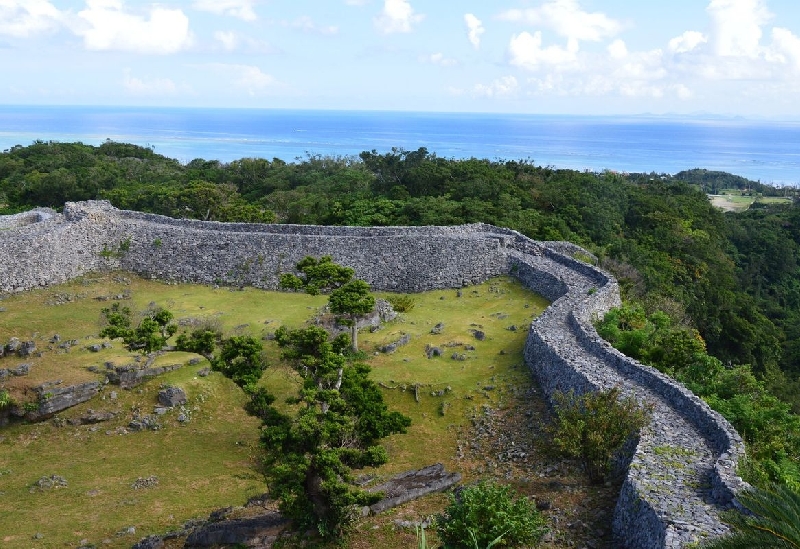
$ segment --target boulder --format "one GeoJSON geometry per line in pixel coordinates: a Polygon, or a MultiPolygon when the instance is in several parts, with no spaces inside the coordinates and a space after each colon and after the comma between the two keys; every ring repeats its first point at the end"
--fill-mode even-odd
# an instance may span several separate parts
{"type": "Polygon", "coordinates": [[[178,387],[170,386],[158,392],[158,401],[162,406],[171,407],[179,406],[187,403],[187,397],[185,391],[178,387]]]}
{"type": "Polygon", "coordinates": [[[34,341],[24,341],[26,342],[21,342],[17,351],[18,356],[22,357],[26,357],[30,356],[38,350],[34,341]]]}

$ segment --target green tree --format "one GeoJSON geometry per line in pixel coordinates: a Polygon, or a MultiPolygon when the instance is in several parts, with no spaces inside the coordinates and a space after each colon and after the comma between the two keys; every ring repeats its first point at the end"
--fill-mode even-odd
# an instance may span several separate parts
{"type": "Polygon", "coordinates": [[[314,326],[300,330],[291,330],[281,327],[276,332],[276,341],[284,350],[283,355],[302,378],[302,386],[294,402],[298,405],[294,415],[282,413],[265,403],[258,406],[258,415],[263,418],[262,441],[266,451],[265,466],[271,494],[279,500],[281,510],[296,521],[298,527],[315,527],[322,536],[335,536],[352,524],[359,506],[368,505],[378,500],[380,495],[365,492],[353,483],[352,470],[386,463],[386,450],[377,443],[379,439],[394,433],[403,433],[410,424],[410,419],[396,412],[389,412],[382,398],[382,393],[368,377],[370,369],[365,365],[348,363],[341,352],[348,344],[347,336],[340,336],[330,342],[326,331],[314,326]]]}
{"type": "Polygon", "coordinates": [[[212,367],[233,381],[248,392],[253,392],[266,366],[263,354],[263,345],[259,340],[251,336],[234,336],[223,341],[219,355],[212,359],[212,367]]]}
{"type": "Polygon", "coordinates": [[[326,255],[318,259],[311,256],[307,256],[296,264],[296,269],[301,273],[301,277],[290,273],[281,274],[280,283],[281,288],[299,291],[303,290],[312,295],[328,292],[349,282],[355,276],[352,268],[342,266],[334,262],[331,256],[326,255]]]}
{"type": "Polygon", "coordinates": [[[137,327],[132,328],[131,313],[130,308],[115,303],[109,308],[105,308],[101,310],[108,325],[100,331],[100,337],[117,338],[122,338],[129,350],[138,350],[144,353],[149,353],[160,349],[165,346],[167,341],[177,330],[177,325],[172,323],[173,315],[169,310],[158,308],[147,311],[137,327]]]}
{"type": "Polygon", "coordinates": [[[352,349],[358,352],[357,336],[358,338],[358,327],[357,325],[359,318],[373,311],[375,304],[375,298],[370,292],[370,286],[362,280],[355,280],[345,284],[330,293],[329,305],[331,312],[335,315],[343,316],[347,324],[351,326],[351,333],[352,349]]]}
{"type": "Polygon", "coordinates": [[[800,549],[800,494],[784,486],[773,485],[768,489],[751,488],[736,497],[752,514],[730,512],[725,519],[734,529],[732,534],[712,541],[703,545],[703,549],[800,549]]]}

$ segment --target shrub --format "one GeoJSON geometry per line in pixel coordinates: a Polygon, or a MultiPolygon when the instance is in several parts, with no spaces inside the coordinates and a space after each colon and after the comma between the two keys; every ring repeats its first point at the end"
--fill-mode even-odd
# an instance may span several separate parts
{"type": "Polygon", "coordinates": [[[555,410],[556,415],[551,430],[555,447],[567,456],[580,459],[591,481],[597,483],[602,483],[611,469],[614,456],[629,438],[635,436],[649,422],[652,408],[639,406],[633,397],[621,398],[621,392],[618,387],[605,391],[600,391],[577,396],[572,392],[566,394],[558,392],[554,394],[555,410]]]}
{"type": "Polygon", "coordinates": [[[436,529],[446,549],[485,549],[495,545],[512,546],[537,543],[545,531],[543,519],[532,502],[524,497],[514,498],[510,487],[490,481],[485,481],[464,488],[455,494],[451,494],[450,501],[443,514],[436,517],[436,529]]]}
{"type": "Polygon", "coordinates": [[[3,389],[4,390],[0,390],[0,410],[8,407],[12,404],[12,400],[10,395],[7,390],[3,389]]]}
{"type": "Polygon", "coordinates": [[[409,295],[395,295],[387,297],[387,300],[392,306],[395,311],[404,313],[409,312],[413,309],[416,303],[415,298],[409,295]]]}

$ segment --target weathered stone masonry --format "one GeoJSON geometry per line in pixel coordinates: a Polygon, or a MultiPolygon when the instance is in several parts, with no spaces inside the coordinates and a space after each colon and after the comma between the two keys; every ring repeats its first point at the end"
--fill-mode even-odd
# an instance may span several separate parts
{"type": "Polygon", "coordinates": [[[616,280],[600,270],[561,253],[575,250],[566,243],[535,242],[513,231],[481,224],[452,227],[335,227],[235,224],[181,220],[115,209],[106,202],[67,203],[62,215],[43,209],[0,219],[0,292],[15,292],[56,284],[95,270],[123,269],[156,279],[276,288],[279,275],[307,255],[330,255],[341,264],[351,266],[376,289],[407,292],[471,285],[501,274],[514,274],[525,286],[551,300],[551,306],[531,324],[524,357],[549,397],[555,390],[581,392],[618,386],[626,393],[654,405],[654,420],[623,458],[627,468],[614,519],[614,531],[621,546],[632,548],[680,547],[726,531],[718,512],[735,504],[734,496],[744,485],[736,475],[736,465],[745,452],[740,437],[727,422],[679,384],[615,351],[597,335],[590,321],[620,302],[616,280]]]}

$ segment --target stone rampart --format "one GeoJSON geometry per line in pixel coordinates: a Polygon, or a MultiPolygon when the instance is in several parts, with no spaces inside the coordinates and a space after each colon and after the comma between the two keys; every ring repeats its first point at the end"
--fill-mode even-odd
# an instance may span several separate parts
{"type": "Polygon", "coordinates": [[[678,383],[614,350],[596,334],[592,320],[620,302],[617,281],[598,269],[565,254],[583,251],[567,243],[535,242],[514,231],[481,224],[452,227],[336,227],[234,224],[172,219],[156,215],[116,210],[106,202],[67,203],[63,214],[0,220],[0,265],[0,292],[15,292],[59,283],[90,271],[122,269],[157,279],[202,283],[277,288],[279,274],[290,270],[305,255],[331,255],[337,262],[352,267],[376,289],[405,292],[470,285],[503,273],[515,275],[526,287],[552,301],[547,310],[532,323],[524,353],[526,361],[549,397],[556,391],[583,392],[616,387],[653,407],[653,422],[619,459],[625,478],[615,513],[614,530],[621,546],[632,548],[679,547],[726,531],[718,512],[735,504],[734,496],[743,486],[735,471],[744,450],[740,437],[727,422],[678,383]]]}

